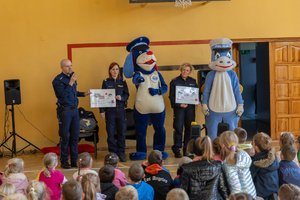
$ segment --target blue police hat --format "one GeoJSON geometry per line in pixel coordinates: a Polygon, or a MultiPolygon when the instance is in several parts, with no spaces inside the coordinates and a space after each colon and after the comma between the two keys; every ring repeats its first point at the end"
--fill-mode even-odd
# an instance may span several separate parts
{"type": "Polygon", "coordinates": [[[144,37],[139,37],[129,43],[126,48],[127,51],[130,52],[133,50],[141,51],[144,50],[149,49],[149,46],[148,46],[150,42],[148,38],[143,36],[144,37]]]}

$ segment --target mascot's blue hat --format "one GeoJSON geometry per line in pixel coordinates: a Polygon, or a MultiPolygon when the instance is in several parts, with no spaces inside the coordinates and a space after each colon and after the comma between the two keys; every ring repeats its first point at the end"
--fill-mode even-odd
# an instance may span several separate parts
{"type": "Polygon", "coordinates": [[[211,40],[209,44],[211,48],[212,52],[211,59],[211,61],[215,61],[217,58],[215,56],[217,51],[221,56],[225,56],[229,53],[231,55],[226,57],[230,57],[231,60],[232,58],[231,46],[233,42],[229,39],[225,38],[216,38],[212,40],[211,40]]]}
{"type": "Polygon", "coordinates": [[[126,50],[131,53],[126,57],[126,59],[123,68],[123,72],[125,77],[127,78],[131,78],[132,77],[134,72],[138,67],[136,64],[136,58],[141,54],[145,52],[149,51],[149,46],[148,46],[150,42],[148,38],[146,37],[139,37],[129,43],[126,47],[126,50]]]}

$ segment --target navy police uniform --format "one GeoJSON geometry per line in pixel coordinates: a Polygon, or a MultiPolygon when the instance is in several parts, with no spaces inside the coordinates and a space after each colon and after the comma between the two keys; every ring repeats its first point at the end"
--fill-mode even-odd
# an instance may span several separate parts
{"type": "Polygon", "coordinates": [[[61,163],[68,163],[68,146],[70,146],[70,151],[71,163],[76,163],[78,158],[78,144],[80,128],[79,119],[80,121],[79,114],[77,107],[79,102],[77,97],[84,97],[86,93],[77,91],[77,81],[71,86],[69,84],[71,77],[63,73],[62,73],[55,77],[52,83],[58,102],[57,100],[58,110],[60,107],[61,111],[57,110],[58,111],[57,116],[59,121],[59,125],[60,147],[59,145],[60,153],[60,159],[61,163]]]}
{"type": "Polygon", "coordinates": [[[196,87],[198,87],[195,79],[190,77],[187,77],[186,81],[180,76],[174,78],[170,83],[169,100],[170,98],[172,109],[173,107],[174,115],[173,125],[174,131],[173,137],[174,141],[174,145],[172,146],[172,150],[174,153],[179,152],[181,147],[182,147],[182,142],[183,126],[185,127],[183,151],[185,153],[187,145],[190,139],[190,134],[191,122],[196,120],[195,119],[195,105],[190,104],[185,108],[180,107],[181,103],[175,103],[175,100],[176,86],[196,87]]]}
{"type": "Polygon", "coordinates": [[[116,95],[120,95],[121,97],[121,101],[120,101],[116,99],[116,107],[100,108],[100,113],[104,113],[105,110],[105,112],[106,130],[108,135],[107,140],[109,153],[110,152],[116,153],[119,156],[124,156],[125,148],[125,132],[127,127],[126,126],[125,117],[126,119],[125,103],[127,102],[129,95],[128,88],[125,80],[121,79],[105,79],[102,85],[102,89],[115,89],[116,95]],[[117,135],[115,138],[115,131],[117,131],[117,135]]]}

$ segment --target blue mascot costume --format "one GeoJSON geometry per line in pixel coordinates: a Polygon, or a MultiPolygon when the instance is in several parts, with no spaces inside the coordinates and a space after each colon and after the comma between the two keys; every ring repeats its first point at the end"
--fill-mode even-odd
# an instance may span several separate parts
{"type": "Polygon", "coordinates": [[[231,70],[236,66],[236,62],[232,60],[232,54],[231,50],[232,40],[225,38],[217,38],[210,41],[210,45],[212,52],[211,61],[208,66],[213,70],[207,74],[206,80],[203,92],[202,111],[205,116],[205,121],[207,129],[208,136],[213,140],[217,135],[217,130],[218,124],[222,122],[229,124],[229,130],[232,131],[237,127],[239,119],[243,112],[243,101],[242,97],[238,78],[235,72],[231,70]]]}
{"type": "Polygon", "coordinates": [[[149,39],[146,37],[139,37],[128,44],[126,48],[130,53],[127,57],[123,68],[124,76],[127,78],[132,78],[133,83],[137,86],[137,92],[133,115],[136,131],[136,152],[130,154],[130,160],[142,160],[147,158],[147,147],[146,140],[147,128],[150,120],[154,128],[153,149],[161,151],[163,155],[163,159],[167,159],[168,155],[164,150],[165,146],[166,134],[164,126],[165,114],[165,107],[162,95],[166,93],[168,88],[161,74],[157,71],[156,60],[153,52],[149,51],[149,39]]]}

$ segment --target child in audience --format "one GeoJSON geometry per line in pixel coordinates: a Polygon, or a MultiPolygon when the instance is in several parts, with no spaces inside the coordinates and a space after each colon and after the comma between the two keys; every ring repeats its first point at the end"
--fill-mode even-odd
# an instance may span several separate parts
{"type": "Polygon", "coordinates": [[[300,188],[298,186],[291,184],[284,184],[279,188],[278,193],[278,200],[300,200],[300,188]]]}
{"type": "Polygon", "coordinates": [[[113,166],[109,165],[104,165],[99,171],[100,185],[101,193],[105,195],[106,195],[106,200],[113,200],[115,199],[115,195],[119,189],[119,188],[114,185],[113,183],[115,175],[115,171],[113,166]]]}
{"type": "Polygon", "coordinates": [[[179,187],[185,190],[191,199],[211,200],[212,199],[228,199],[228,190],[225,184],[224,175],[222,169],[222,165],[221,161],[217,161],[213,159],[212,150],[212,146],[211,141],[209,135],[201,138],[196,139],[194,145],[194,153],[196,156],[192,162],[181,166],[182,170],[182,174],[179,178],[179,187]]]}
{"type": "Polygon", "coordinates": [[[99,193],[98,193],[100,189],[100,184],[98,176],[92,173],[88,173],[84,175],[83,175],[81,183],[83,191],[83,192],[85,195],[84,200],[96,200],[94,199],[101,200],[105,200],[106,196],[106,195],[99,193]]]}
{"type": "Polygon", "coordinates": [[[220,139],[220,144],[224,152],[226,157],[223,163],[222,167],[226,177],[230,189],[230,193],[233,194],[244,192],[249,193],[254,198],[256,198],[256,190],[254,186],[251,174],[249,169],[251,165],[251,159],[249,155],[244,151],[238,148],[237,143],[238,145],[238,137],[234,132],[230,131],[226,131],[221,134],[220,139]]]}
{"type": "Polygon", "coordinates": [[[133,186],[129,185],[126,186],[122,188],[116,193],[115,198],[117,200],[137,200],[139,199],[137,191],[133,186]]]}
{"type": "MultiPolygon", "coordinates": [[[[279,142],[280,150],[280,151],[276,152],[276,155],[279,163],[281,161],[280,154],[281,156],[281,149],[283,145],[288,145],[293,146],[295,141],[293,134],[292,134],[289,132],[282,132],[280,136],[279,142]]],[[[297,158],[297,154],[293,160],[299,167],[298,159],[297,158]]]]}
{"type": "Polygon", "coordinates": [[[96,171],[89,169],[93,166],[92,165],[93,160],[91,156],[88,152],[84,152],[80,154],[77,161],[78,171],[73,174],[72,179],[81,182],[82,176],[87,173],[94,173],[92,174],[98,175],[96,171]]]}
{"type": "Polygon", "coordinates": [[[250,194],[246,193],[238,193],[230,195],[229,200],[255,200],[250,194]]]}
{"type": "Polygon", "coordinates": [[[240,127],[238,127],[234,129],[234,132],[237,136],[239,140],[239,142],[238,147],[248,153],[250,157],[254,155],[255,153],[255,151],[251,144],[249,143],[246,144],[247,136],[247,134],[246,130],[240,127]]]}
{"type": "Polygon", "coordinates": [[[186,156],[185,156],[181,158],[180,157],[179,164],[177,172],[177,175],[174,179],[174,188],[179,188],[179,178],[182,173],[182,168],[180,167],[184,164],[186,164],[192,162],[192,159],[186,156]]]}
{"type": "Polygon", "coordinates": [[[59,200],[61,197],[61,184],[63,184],[68,181],[67,180],[63,174],[58,170],[55,170],[56,166],[58,165],[58,161],[57,156],[55,153],[48,153],[44,156],[43,161],[43,163],[46,168],[45,170],[41,172],[39,177],[39,181],[44,182],[46,185],[51,191],[50,196],[51,200],[59,200]]]}
{"type": "Polygon", "coordinates": [[[159,150],[154,150],[149,154],[148,159],[148,167],[146,167],[145,172],[145,176],[144,181],[153,187],[155,193],[154,195],[154,199],[157,200],[165,200],[167,194],[173,187],[174,189],[174,184],[171,176],[169,172],[168,172],[162,168],[163,164],[162,154],[159,150]]]}
{"type": "Polygon", "coordinates": [[[179,188],[175,188],[171,190],[170,191],[167,195],[166,200],[189,200],[189,196],[187,194],[183,189],[179,188]]]}
{"type": "Polygon", "coordinates": [[[213,153],[215,160],[218,160],[222,162],[225,158],[224,151],[223,152],[220,144],[220,137],[218,136],[219,137],[215,137],[212,141],[212,147],[213,153]]]}
{"type": "Polygon", "coordinates": [[[187,148],[186,152],[189,158],[194,159],[193,148],[194,140],[196,139],[192,139],[188,142],[187,147],[187,148]]]}
{"type": "Polygon", "coordinates": [[[293,146],[287,145],[283,145],[281,151],[281,161],[279,164],[278,177],[279,175],[279,187],[284,184],[286,184],[290,183],[298,186],[299,188],[300,186],[300,169],[293,161],[294,158],[297,153],[295,148],[293,146]]]}
{"type": "Polygon", "coordinates": [[[44,200],[45,198],[46,191],[46,187],[44,183],[45,182],[40,182],[36,180],[33,180],[29,182],[27,188],[27,199],[30,200],[44,200]]]}
{"type": "Polygon", "coordinates": [[[26,189],[28,182],[28,180],[24,173],[23,174],[24,168],[24,162],[22,159],[18,158],[13,158],[9,160],[8,160],[4,170],[4,173],[2,179],[2,184],[9,183],[13,184],[15,186],[17,193],[26,194],[26,189]]]}
{"type": "Polygon", "coordinates": [[[131,184],[129,183],[126,184],[129,185],[130,185],[136,188],[138,195],[138,199],[141,200],[153,200],[154,196],[154,189],[148,184],[141,180],[145,177],[144,172],[144,170],[140,164],[134,163],[136,164],[131,165],[131,166],[129,169],[129,177],[131,180],[131,184]]]}
{"type": "Polygon", "coordinates": [[[1,200],[5,197],[11,194],[17,193],[16,192],[16,190],[14,185],[10,183],[5,183],[7,184],[2,184],[0,187],[0,200],[1,200]]]}
{"type": "Polygon", "coordinates": [[[265,199],[278,192],[279,186],[278,172],[279,164],[277,158],[275,154],[275,148],[271,147],[272,139],[265,133],[261,132],[254,135],[253,140],[253,146],[258,153],[251,157],[252,161],[252,164],[250,168],[251,173],[255,187],[257,192],[257,196],[261,197],[265,199]]]}
{"type": "Polygon", "coordinates": [[[300,159],[300,134],[297,138],[297,140],[295,141],[297,149],[297,155],[298,161],[298,165],[299,167],[300,159]]]}
{"type": "Polygon", "coordinates": [[[114,182],[113,182],[115,186],[119,188],[119,189],[127,184],[127,180],[124,173],[121,170],[117,169],[119,161],[119,157],[114,153],[108,153],[105,157],[104,161],[104,165],[110,165],[114,167],[115,171],[115,177],[114,182]]]}
{"type": "Polygon", "coordinates": [[[62,195],[61,199],[64,200],[83,200],[84,198],[84,194],[82,188],[82,187],[79,182],[78,182],[74,180],[68,180],[62,187],[62,195]]]}
{"type": "Polygon", "coordinates": [[[4,200],[27,200],[26,196],[24,194],[18,193],[14,193],[16,194],[12,194],[7,196],[2,199],[4,200]]]}

